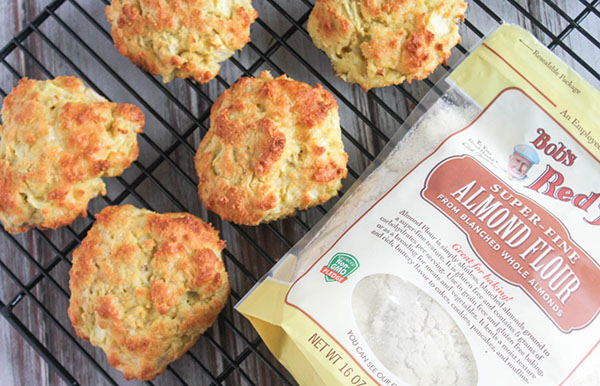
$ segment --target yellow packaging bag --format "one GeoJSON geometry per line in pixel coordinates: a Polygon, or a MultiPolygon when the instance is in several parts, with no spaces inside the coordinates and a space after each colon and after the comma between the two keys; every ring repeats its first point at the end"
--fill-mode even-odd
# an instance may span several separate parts
{"type": "Polygon", "coordinates": [[[564,383],[593,352],[600,339],[600,264],[600,108],[600,93],[529,34],[516,26],[503,25],[487,37],[449,76],[439,81],[405,123],[411,129],[404,138],[395,138],[330,213],[276,264],[235,307],[250,320],[269,348],[301,385],[543,385],[564,383]]]}

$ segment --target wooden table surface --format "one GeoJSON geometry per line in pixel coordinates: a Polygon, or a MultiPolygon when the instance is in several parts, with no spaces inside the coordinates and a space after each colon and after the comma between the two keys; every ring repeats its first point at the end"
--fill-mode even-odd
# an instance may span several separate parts
{"type": "MultiPolygon", "coordinates": [[[[0,89],[7,93],[18,79],[10,69],[22,76],[42,78],[64,74],[80,75],[69,62],[78,67],[111,100],[139,104],[147,115],[147,140],[140,140],[140,159],[124,175],[122,180],[107,180],[108,198],[91,201],[90,212],[94,213],[121,196],[127,202],[161,211],[189,211],[215,224],[229,244],[227,249],[235,259],[225,257],[234,294],[219,321],[185,357],[172,365],[172,369],[153,382],[159,385],[178,384],[177,373],[189,384],[209,384],[211,379],[207,371],[218,375],[230,359],[240,358],[240,367],[227,376],[223,384],[282,384],[275,371],[279,372],[292,384],[292,378],[273,358],[263,344],[247,345],[258,338],[251,326],[230,307],[271,267],[306,231],[304,224],[311,226],[322,216],[322,210],[316,209],[268,226],[253,227],[235,227],[206,212],[198,200],[193,184],[180,172],[174,170],[173,163],[195,181],[192,156],[207,123],[203,114],[217,96],[243,73],[235,63],[228,62],[222,67],[221,78],[196,89],[187,82],[175,80],[164,88],[117,53],[105,36],[82,15],[78,5],[105,29],[110,29],[103,15],[104,0],[68,0],[6,59],[10,66],[0,64],[0,89]],[[177,145],[176,135],[166,127],[170,126],[180,135],[194,125],[198,126],[188,138],[177,145]],[[140,178],[144,180],[129,195],[123,186],[140,178]],[[157,159],[163,159],[144,179],[142,168],[150,168],[157,159]],[[169,149],[169,159],[163,158],[149,140],[163,150],[169,149]],[[131,85],[129,89],[116,81],[119,77],[131,85]],[[81,45],[79,39],[89,45],[91,52],[81,45]],[[77,39],[70,35],[67,28],[75,32],[77,39]],[[179,103],[166,96],[169,92],[179,103]],[[99,64],[101,58],[109,67],[99,64]]],[[[109,384],[85,355],[92,357],[119,384],[133,385],[139,382],[124,382],[119,372],[108,367],[103,353],[85,342],[68,338],[73,332],[66,316],[69,260],[60,259],[53,247],[70,250],[76,233],[85,229],[91,222],[90,218],[77,220],[71,229],[45,232],[31,231],[11,238],[6,234],[0,234],[0,262],[10,269],[22,283],[26,283],[40,273],[36,265],[56,264],[48,275],[25,296],[13,310],[19,321],[83,385],[109,384]],[[25,258],[26,250],[35,261],[25,258]],[[48,312],[41,311],[39,304],[43,304],[48,312]]],[[[325,55],[316,49],[302,31],[296,31],[286,42],[300,54],[296,57],[285,45],[273,52],[271,65],[260,64],[254,73],[266,68],[277,74],[279,68],[293,78],[313,84],[326,81],[337,90],[342,125],[348,135],[345,140],[352,170],[358,175],[370,163],[359,147],[374,155],[385,145],[382,136],[375,134],[370,126],[372,121],[387,138],[399,128],[398,118],[405,118],[415,104],[397,88],[389,87],[366,95],[358,86],[350,86],[335,78],[325,55]],[[309,63],[315,70],[310,72],[302,61],[309,63]],[[359,145],[353,144],[348,136],[354,138],[359,145]]],[[[0,385],[49,385],[64,384],[61,379],[4,318],[0,318],[0,385]]],[[[600,68],[600,50],[587,40],[582,31],[598,39],[600,35],[600,17],[592,12],[582,22],[582,29],[570,31],[554,51],[598,88],[600,81],[567,53],[570,48],[594,69],[600,68]]],[[[252,28],[252,38],[255,48],[247,46],[234,58],[247,68],[259,59],[258,50],[266,51],[276,42],[266,30],[270,28],[281,35],[291,27],[290,22],[267,0],[252,0],[266,26],[256,23],[252,28]]],[[[50,0],[0,0],[0,47],[7,43],[49,4],[50,0]]],[[[586,7],[584,0],[557,0],[562,16],[542,0],[514,1],[531,12],[552,34],[559,35],[569,24],[564,15],[577,20],[586,7]]],[[[547,45],[552,41],[543,31],[506,0],[480,1],[507,21],[524,26],[547,45]]],[[[486,32],[498,24],[479,5],[469,0],[468,21],[480,31],[486,32]]],[[[22,290],[5,271],[0,270],[0,300],[6,305],[22,290]]],[[[600,361],[597,356],[586,363],[570,384],[600,384],[593,370],[600,361]]],[[[297,21],[310,9],[300,0],[282,0],[278,3],[297,21]]],[[[418,99],[431,87],[424,82],[414,82],[403,89],[418,99]]],[[[469,49],[478,39],[477,34],[462,25],[463,46],[469,49]]],[[[446,72],[441,68],[430,77],[434,81],[446,72]]],[[[462,55],[456,50],[449,63],[454,63],[462,55]]],[[[356,178],[350,176],[343,186],[346,190],[356,178]]],[[[589,1],[598,9],[599,1],[589,1]]]]}

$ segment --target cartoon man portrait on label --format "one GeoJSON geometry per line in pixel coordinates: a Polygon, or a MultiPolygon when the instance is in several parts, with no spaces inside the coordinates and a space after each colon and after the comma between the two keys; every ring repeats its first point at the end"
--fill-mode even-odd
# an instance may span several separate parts
{"type": "Polygon", "coordinates": [[[532,146],[525,144],[519,144],[514,147],[513,153],[509,156],[507,172],[511,178],[511,179],[521,181],[527,178],[527,173],[534,164],[539,164],[540,159],[536,151],[532,146]]]}

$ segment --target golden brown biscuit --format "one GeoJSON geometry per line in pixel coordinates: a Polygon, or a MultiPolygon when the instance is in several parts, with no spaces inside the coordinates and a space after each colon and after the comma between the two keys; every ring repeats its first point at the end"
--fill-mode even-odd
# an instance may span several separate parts
{"type": "Polygon", "coordinates": [[[334,97],[319,84],[315,87],[288,78],[284,75],[274,80],[266,70],[257,78],[241,78],[216,100],[211,110],[210,129],[201,142],[195,158],[199,181],[199,196],[209,210],[216,212],[222,218],[239,224],[252,225],[270,221],[293,214],[296,209],[304,209],[324,202],[336,195],[347,172],[346,165],[348,157],[343,148],[337,105],[334,97]]]}
{"type": "Polygon", "coordinates": [[[195,216],[185,213],[158,214],[147,210],[126,205],[107,207],[97,215],[97,220],[82,243],[74,252],[69,285],[71,292],[68,314],[78,336],[103,349],[110,365],[122,371],[126,379],[150,380],[163,372],[168,364],[182,356],[213,323],[225,304],[229,293],[229,282],[220,254],[225,245],[213,228],[195,216]]]}
{"type": "Polygon", "coordinates": [[[101,178],[120,175],[138,156],[137,135],[144,125],[144,116],[141,110],[134,105],[111,103],[87,87],[76,77],[63,76],[52,80],[40,81],[23,78],[5,99],[2,111],[3,125],[0,130],[0,218],[6,230],[13,233],[25,231],[31,227],[37,227],[41,229],[55,228],[72,223],[79,216],[85,216],[88,202],[99,194],[106,195],[105,186],[101,178]]]}
{"type": "Polygon", "coordinates": [[[360,84],[364,90],[425,78],[441,63],[446,63],[452,47],[459,43],[458,21],[463,20],[467,5],[463,0],[317,0],[308,20],[307,29],[316,46],[327,53],[332,62],[336,74],[345,81],[360,84]]]}
{"type": "Polygon", "coordinates": [[[252,8],[251,0],[220,0],[216,2],[212,0],[114,0],[106,9],[106,15],[112,26],[111,32],[117,50],[136,64],[152,74],[161,75],[165,83],[171,81],[174,77],[192,78],[201,83],[207,83],[218,74],[221,63],[233,55],[234,51],[240,49],[249,41],[250,25],[257,17],[257,12],[252,8]]]}

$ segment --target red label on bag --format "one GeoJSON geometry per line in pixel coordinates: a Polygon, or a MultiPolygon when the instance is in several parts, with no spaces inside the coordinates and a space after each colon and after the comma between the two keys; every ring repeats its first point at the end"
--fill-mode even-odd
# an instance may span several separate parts
{"type": "Polygon", "coordinates": [[[326,266],[323,266],[320,272],[324,274],[331,279],[340,283],[343,283],[347,278],[334,271],[330,269],[326,266]]]}
{"type": "MultiPolygon", "coordinates": [[[[481,260],[501,278],[525,291],[530,297],[564,333],[582,328],[592,321],[600,309],[600,269],[590,256],[573,241],[567,229],[557,218],[531,199],[516,192],[477,161],[468,156],[450,158],[437,165],[430,174],[421,193],[425,199],[449,218],[467,235],[470,244],[481,260]]],[[[490,275],[484,278],[501,299],[510,300],[496,281],[490,275]]]]}

